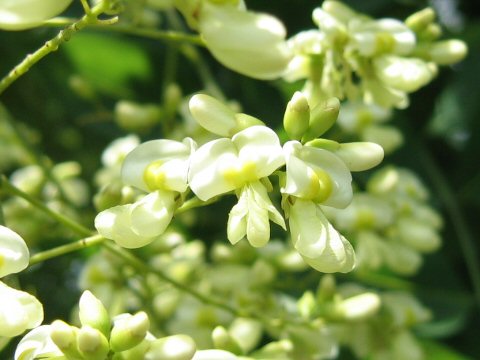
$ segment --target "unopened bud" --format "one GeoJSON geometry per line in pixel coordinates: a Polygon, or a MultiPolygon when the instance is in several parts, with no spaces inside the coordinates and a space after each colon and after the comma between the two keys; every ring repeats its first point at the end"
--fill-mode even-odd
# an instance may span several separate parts
{"type": "Polygon", "coordinates": [[[183,335],[175,335],[157,339],[151,342],[149,350],[145,354],[144,360],[156,360],[160,359],[165,360],[191,360],[196,351],[196,346],[194,341],[189,336],[183,335]]]}
{"type": "Polygon", "coordinates": [[[66,356],[70,359],[74,360],[83,359],[77,348],[77,333],[78,329],[60,320],[55,320],[51,325],[50,337],[55,344],[62,352],[66,356]]]}
{"type": "Polygon", "coordinates": [[[150,128],[159,122],[162,116],[162,111],[160,107],[154,104],[139,104],[131,101],[121,100],[115,105],[114,114],[116,123],[122,128],[128,131],[144,131],[150,128]]]}
{"type": "Polygon", "coordinates": [[[439,24],[435,23],[433,23],[429,25],[428,24],[427,28],[422,31],[422,32],[418,34],[418,38],[422,41],[432,42],[433,41],[437,40],[442,34],[442,30],[439,24]]]}
{"type": "Polygon", "coordinates": [[[440,65],[448,65],[456,63],[464,59],[468,51],[466,44],[460,40],[453,39],[437,42],[432,44],[428,51],[430,56],[430,60],[440,65]]]}
{"type": "Polygon", "coordinates": [[[228,137],[232,129],[236,126],[235,116],[235,112],[221,102],[208,95],[202,94],[196,94],[189,100],[189,108],[192,115],[201,126],[207,130],[215,134],[228,137]]]}
{"type": "Polygon", "coordinates": [[[229,328],[229,333],[232,338],[236,341],[244,353],[248,353],[252,350],[257,347],[261,339],[262,335],[262,327],[261,323],[257,320],[252,319],[248,318],[236,318],[231,324],[229,328]]]}
{"type": "Polygon", "coordinates": [[[98,330],[106,336],[110,333],[110,318],[106,309],[101,302],[91,292],[87,290],[82,295],[79,302],[79,317],[81,322],[83,326],[89,326],[93,328],[98,330]]]}
{"type": "Polygon", "coordinates": [[[109,346],[107,338],[98,330],[87,325],[82,327],[78,332],[77,341],[79,353],[86,359],[93,360],[105,360],[109,351],[109,346]]]}
{"type": "Polygon", "coordinates": [[[258,125],[265,125],[262,121],[252,116],[242,113],[236,113],[235,116],[236,125],[230,132],[230,136],[232,136],[241,131],[250,127],[258,125]]]}
{"type": "Polygon", "coordinates": [[[340,107],[340,101],[336,98],[331,98],[323,103],[319,104],[312,109],[310,115],[310,119],[309,128],[307,133],[302,140],[305,142],[306,141],[314,139],[320,136],[330,129],[333,125],[337,119],[339,113],[340,107]]]}
{"type": "Polygon", "coordinates": [[[228,351],[237,354],[242,354],[242,350],[240,346],[237,342],[228,332],[225,328],[221,326],[217,326],[212,333],[212,337],[213,343],[216,348],[228,351]]]}
{"type": "Polygon", "coordinates": [[[340,157],[347,166],[350,171],[364,171],[372,168],[378,165],[383,160],[384,154],[383,148],[378,144],[366,142],[354,142],[350,143],[340,144],[340,148],[333,153],[339,157],[340,157]]]}
{"type": "Polygon", "coordinates": [[[321,279],[318,287],[316,296],[318,300],[319,303],[330,301],[333,299],[336,293],[336,282],[334,276],[333,276],[329,274],[325,274],[321,279]]]}
{"type": "Polygon", "coordinates": [[[297,303],[297,305],[299,312],[301,316],[307,319],[314,315],[314,311],[316,310],[316,300],[314,294],[310,291],[306,291],[300,298],[297,303]]]}
{"type": "Polygon", "coordinates": [[[182,99],[182,92],[180,87],[175,83],[170,83],[166,88],[163,95],[163,104],[166,116],[172,118],[175,114],[179,106],[182,99]]]}
{"type": "Polygon", "coordinates": [[[431,8],[428,7],[411,15],[405,20],[405,24],[412,30],[417,33],[423,30],[435,20],[435,11],[431,8]]]}
{"type": "Polygon", "coordinates": [[[399,236],[403,242],[412,248],[420,252],[425,253],[433,252],[439,248],[441,244],[441,240],[439,236],[433,228],[424,222],[414,218],[405,218],[399,220],[398,225],[399,236]]]}
{"type": "Polygon", "coordinates": [[[333,307],[333,316],[337,318],[347,320],[354,321],[363,320],[368,318],[375,314],[379,310],[381,303],[380,298],[377,294],[373,293],[364,293],[349,298],[340,302],[333,307]]]}
{"type": "Polygon", "coordinates": [[[309,128],[310,114],[310,109],[308,101],[304,95],[300,92],[295,92],[291,99],[287,105],[283,120],[283,124],[286,132],[290,139],[295,140],[300,140],[309,128]]]}
{"type": "Polygon", "coordinates": [[[149,328],[150,324],[147,314],[144,312],[138,312],[137,314],[129,316],[129,314],[116,320],[112,329],[110,337],[110,346],[113,351],[120,352],[132,348],[142,342],[146,335],[149,328]]]}

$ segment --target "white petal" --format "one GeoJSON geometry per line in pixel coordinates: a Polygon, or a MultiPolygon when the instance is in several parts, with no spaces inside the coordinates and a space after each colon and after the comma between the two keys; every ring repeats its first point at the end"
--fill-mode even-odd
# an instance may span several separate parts
{"type": "Polygon", "coordinates": [[[50,325],[42,325],[32,330],[23,337],[17,346],[15,353],[15,360],[32,360],[38,358],[42,355],[49,357],[62,356],[63,354],[53,342],[50,337],[51,328],[50,325]]]}
{"type": "Polygon", "coordinates": [[[142,199],[131,206],[130,211],[131,228],[133,232],[142,237],[155,237],[162,234],[170,223],[174,213],[175,202],[174,201],[174,194],[171,192],[158,190],[146,196],[142,199]]]}
{"type": "Polygon", "coordinates": [[[246,191],[242,191],[238,202],[232,209],[229,214],[227,225],[227,238],[232,244],[236,244],[236,243],[244,238],[246,234],[247,224],[246,218],[248,213],[248,204],[247,200],[248,195],[246,191]]]}
{"type": "Polygon", "coordinates": [[[201,350],[196,352],[194,356],[191,360],[235,360],[239,359],[237,356],[229,352],[222,350],[201,350]]]}
{"type": "Polygon", "coordinates": [[[131,204],[127,205],[123,205],[114,207],[101,212],[95,217],[95,227],[102,236],[115,241],[119,245],[126,248],[136,248],[144,246],[155,240],[155,237],[149,237],[141,236],[132,231],[131,224],[131,204]]]}
{"type": "Polygon", "coordinates": [[[24,240],[15,232],[4,226],[0,225],[0,278],[12,273],[16,273],[21,271],[27,267],[29,262],[29,250],[24,240]]]}
{"type": "Polygon", "coordinates": [[[40,25],[45,20],[47,20],[63,12],[72,1],[73,0],[44,0],[40,1],[34,0],[2,0],[0,7],[0,29],[9,30],[21,30],[26,29],[40,25]]]}
{"type": "Polygon", "coordinates": [[[196,94],[189,100],[189,108],[192,115],[199,124],[207,130],[215,134],[226,137],[231,136],[230,131],[236,126],[235,115],[234,111],[219,101],[212,97],[204,94],[196,94]]]}
{"type": "Polygon", "coordinates": [[[188,159],[195,147],[193,140],[187,138],[182,142],[164,139],[148,141],[140,145],[133,150],[126,156],[122,169],[122,179],[127,185],[131,185],[148,192],[151,191],[148,187],[144,180],[144,174],[147,167],[155,161],[160,160],[164,162],[165,169],[177,169],[172,172],[165,172],[167,180],[166,183],[174,187],[169,190],[184,192],[187,186],[186,183],[188,168],[188,159]],[[174,161],[174,165],[168,165],[169,161],[174,161]]]}
{"type": "Polygon", "coordinates": [[[35,297],[25,292],[11,288],[6,285],[2,282],[0,282],[0,298],[2,302],[0,309],[0,336],[13,337],[21,334],[26,330],[40,325],[43,320],[43,306],[35,297]]]}

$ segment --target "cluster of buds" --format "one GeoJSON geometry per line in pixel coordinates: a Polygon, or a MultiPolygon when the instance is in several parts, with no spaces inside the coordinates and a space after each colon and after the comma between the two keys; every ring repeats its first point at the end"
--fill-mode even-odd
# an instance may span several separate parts
{"type": "Polygon", "coordinates": [[[238,202],[230,212],[227,225],[227,238],[234,245],[245,237],[253,247],[264,247],[270,239],[270,220],[286,229],[284,217],[273,204],[267,192],[274,190],[268,177],[275,173],[279,176],[283,210],[289,220],[292,242],[305,261],[317,270],[327,272],[349,272],[354,266],[354,254],[350,243],[337,232],[324,216],[320,206],[343,208],[349,204],[353,195],[351,184],[351,171],[363,171],[376,165],[383,159],[383,149],[374,143],[342,143],[318,138],[335,123],[339,110],[339,101],[333,98],[310,109],[307,99],[300,93],[296,93],[287,107],[284,118],[284,125],[287,133],[292,140],[282,146],[276,133],[258,119],[242,113],[237,113],[212,97],[200,94],[192,97],[189,104],[191,113],[201,126],[213,133],[222,137],[208,142],[199,147],[191,138],[185,138],[182,142],[164,139],[149,141],[138,146],[126,156],[122,169],[123,182],[148,193],[132,204],[120,205],[103,211],[96,218],[95,225],[100,234],[127,248],[138,248],[150,243],[163,233],[171,221],[177,208],[185,202],[189,188],[200,201],[215,201],[217,197],[232,192],[237,196],[238,202]]]}
{"type": "Polygon", "coordinates": [[[85,360],[104,360],[108,359],[125,360],[135,360],[139,359],[152,360],[160,359],[167,360],[201,360],[224,359],[238,359],[232,353],[221,350],[197,350],[193,339],[185,335],[174,335],[157,338],[149,332],[150,322],[146,312],[140,312],[133,314],[126,313],[118,315],[111,319],[102,303],[90,291],[85,291],[82,295],[79,302],[79,313],[80,327],[69,324],[61,320],[55,320],[49,325],[41,325],[27,333],[18,344],[15,354],[15,360],[46,359],[85,360]]]}
{"type": "Polygon", "coordinates": [[[354,244],[358,262],[358,268],[377,269],[385,267],[399,274],[406,275],[411,275],[416,273],[422,263],[422,254],[435,252],[441,244],[439,232],[442,224],[441,216],[428,205],[428,191],[415,174],[408,170],[391,167],[387,167],[374,174],[367,184],[367,191],[355,194],[351,205],[342,211],[328,210],[328,215],[337,228],[345,233],[354,244]]]}
{"type": "Polygon", "coordinates": [[[441,33],[439,25],[434,22],[435,14],[430,8],[411,15],[405,22],[389,18],[375,20],[355,11],[338,1],[327,0],[313,12],[313,20],[320,29],[300,32],[288,41],[295,55],[283,77],[288,81],[307,79],[304,90],[310,99],[318,101],[334,96],[342,99],[359,100],[369,104],[375,104],[387,108],[404,108],[408,106],[408,94],[429,83],[437,74],[437,65],[449,65],[458,62],[466,55],[467,49],[465,44],[458,40],[436,41],[441,33]]]}

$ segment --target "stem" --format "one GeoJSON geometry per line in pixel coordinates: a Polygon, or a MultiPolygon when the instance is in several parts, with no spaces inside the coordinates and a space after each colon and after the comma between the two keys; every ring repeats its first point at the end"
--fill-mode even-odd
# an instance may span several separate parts
{"type": "MultiPolygon", "coordinates": [[[[0,95],[19,78],[23,75],[35,64],[52,52],[56,51],[59,47],[61,45],[70,39],[72,35],[89,25],[102,22],[96,18],[105,11],[108,5],[106,1],[102,1],[92,9],[78,21],[67,26],[62,30],[53,38],[45,42],[45,44],[33,53],[29,54],[4,77],[0,82],[0,95]]],[[[109,23],[108,19],[105,23],[109,23]]]]}
{"type": "Polygon", "coordinates": [[[196,197],[194,197],[184,202],[180,207],[175,210],[175,215],[180,214],[192,209],[199,207],[206,206],[217,201],[219,197],[215,197],[210,199],[206,201],[203,201],[196,197]]]}
{"type": "Polygon", "coordinates": [[[60,246],[55,248],[40,252],[30,257],[29,266],[31,266],[49,259],[82,249],[102,243],[107,240],[107,239],[100,235],[92,235],[94,236],[84,238],[76,241],[72,243],[60,246]]]}
{"type": "Polygon", "coordinates": [[[49,208],[42,202],[38,199],[24,192],[13,185],[9,181],[5,176],[0,176],[0,189],[12,195],[18,196],[24,199],[34,206],[48,215],[59,222],[68,227],[78,234],[82,236],[91,236],[92,232],[87,228],[62,214],[54,211],[49,208]]]}
{"type": "Polygon", "coordinates": [[[131,253],[115,244],[109,242],[105,242],[104,245],[108,250],[142,273],[152,273],[173,286],[178,289],[193,296],[194,297],[204,303],[221,308],[237,316],[246,316],[241,311],[229,305],[217,300],[211,298],[210,295],[205,295],[181,283],[149,265],[131,253]]]}
{"type": "Polygon", "coordinates": [[[470,278],[477,307],[480,308],[480,265],[474,240],[464,219],[462,212],[453,192],[448,183],[445,176],[436,164],[431,156],[425,148],[419,145],[420,148],[419,155],[425,169],[431,175],[430,178],[442,201],[451,220],[459,242],[470,278]]]}

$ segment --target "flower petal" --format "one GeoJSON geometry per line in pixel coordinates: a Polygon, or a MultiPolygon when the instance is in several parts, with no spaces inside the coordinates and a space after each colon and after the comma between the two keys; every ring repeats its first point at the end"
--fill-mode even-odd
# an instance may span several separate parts
{"type": "Polygon", "coordinates": [[[28,266],[29,260],[29,250],[24,240],[15,232],[4,226],[0,225],[0,278],[10,274],[20,272],[28,266]]]}

